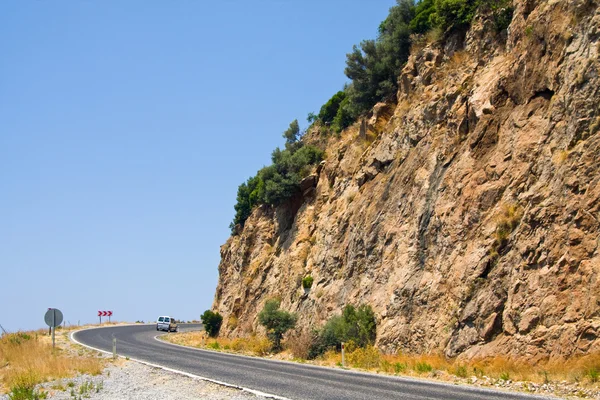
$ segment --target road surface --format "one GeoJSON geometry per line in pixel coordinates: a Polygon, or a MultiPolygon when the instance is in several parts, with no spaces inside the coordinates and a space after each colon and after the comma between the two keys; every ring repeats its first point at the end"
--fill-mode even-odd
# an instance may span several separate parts
{"type": "MultiPolygon", "coordinates": [[[[336,399],[353,400],[376,399],[380,400],[395,399],[421,400],[428,399],[461,400],[485,400],[548,399],[548,397],[535,396],[439,383],[434,383],[424,380],[386,376],[329,368],[214,352],[177,346],[156,340],[155,337],[164,332],[157,332],[154,325],[133,325],[91,329],[75,332],[73,338],[82,344],[106,351],[112,351],[112,337],[117,338],[117,354],[217,381],[285,398],[297,400],[306,399],[336,399]]],[[[201,325],[180,325],[181,330],[199,329],[201,325]]]]}

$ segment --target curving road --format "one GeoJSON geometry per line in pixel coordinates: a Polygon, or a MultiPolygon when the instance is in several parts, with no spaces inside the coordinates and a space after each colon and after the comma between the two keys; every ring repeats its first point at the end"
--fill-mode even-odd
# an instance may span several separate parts
{"type": "MultiPolygon", "coordinates": [[[[155,339],[158,333],[153,325],[135,325],[90,329],[76,332],[72,335],[76,341],[88,346],[105,351],[112,351],[112,337],[117,338],[117,350],[120,355],[221,382],[290,399],[344,399],[353,400],[376,399],[404,399],[485,400],[548,399],[547,397],[533,396],[437,383],[421,380],[385,376],[328,368],[220,353],[171,345],[155,339]]],[[[201,329],[200,325],[183,325],[181,330],[201,329]]]]}

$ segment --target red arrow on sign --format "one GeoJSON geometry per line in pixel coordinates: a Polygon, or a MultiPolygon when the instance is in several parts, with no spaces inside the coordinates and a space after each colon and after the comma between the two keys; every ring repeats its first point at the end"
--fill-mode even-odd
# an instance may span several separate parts
{"type": "Polygon", "coordinates": [[[98,316],[102,316],[102,311],[98,311],[98,316]]]}
{"type": "Polygon", "coordinates": [[[107,311],[103,311],[103,316],[107,316],[108,315],[107,311]]]}
{"type": "Polygon", "coordinates": [[[112,311],[108,311],[108,316],[112,316],[112,311]]]}

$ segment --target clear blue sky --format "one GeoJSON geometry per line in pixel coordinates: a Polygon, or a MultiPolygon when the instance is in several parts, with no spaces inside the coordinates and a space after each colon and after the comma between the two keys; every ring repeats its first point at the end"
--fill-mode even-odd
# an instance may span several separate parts
{"type": "Polygon", "coordinates": [[[70,323],[97,321],[97,310],[113,310],[115,320],[150,320],[163,313],[183,319],[196,319],[212,302],[217,281],[220,246],[227,240],[238,185],[270,161],[270,152],[284,142],[280,135],[296,117],[304,127],[308,112],[315,112],[347,81],[343,73],[346,53],[362,40],[375,38],[378,26],[396,1],[384,0],[128,1],[35,1],[7,0],[0,3],[0,324],[10,331],[43,327],[43,316],[48,306],[61,309],[70,323]]]}

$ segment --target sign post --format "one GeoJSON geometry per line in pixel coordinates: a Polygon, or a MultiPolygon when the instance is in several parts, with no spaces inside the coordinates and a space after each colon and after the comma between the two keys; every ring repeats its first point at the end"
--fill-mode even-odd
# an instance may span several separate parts
{"type": "Polygon", "coordinates": [[[345,368],[346,365],[345,360],[345,344],[343,341],[341,344],[342,366],[343,367],[345,368]]]}
{"type": "Polygon", "coordinates": [[[109,316],[108,321],[110,324],[110,317],[112,316],[113,312],[111,311],[98,311],[98,314],[100,325],[102,324],[102,319],[103,315],[104,317],[109,316]]]}
{"type": "Polygon", "coordinates": [[[44,317],[45,323],[50,327],[52,336],[52,340],[53,350],[55,347],[55,328],[60,325],[63,321],[63,316],[62,312],[58,309],[54,308],[49,308],[44,317]]]}

